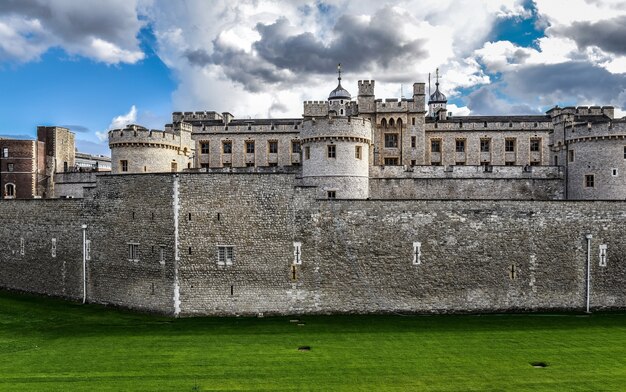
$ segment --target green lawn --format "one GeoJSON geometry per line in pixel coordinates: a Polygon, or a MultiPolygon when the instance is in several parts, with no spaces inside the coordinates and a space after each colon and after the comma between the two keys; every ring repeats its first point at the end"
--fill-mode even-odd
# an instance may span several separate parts
{"type": "Polygon", "coordinates": [[[406,316],[306,316],[301,318],[305,325],[299,326],[288,318],[217,318],[173,319],[124,312],[91,305],[84,306],[51,299],[0,292],[0,390],[17,391],[169,390],[173,391],[250,390],[477,391],[626,391],[626,314],[560,315],[406,316]],[[529,362],[546,361],[548,368],[533,368],[529,362]],[[297,351],[303,345],[311,346],[311,352],[297,351]]]}

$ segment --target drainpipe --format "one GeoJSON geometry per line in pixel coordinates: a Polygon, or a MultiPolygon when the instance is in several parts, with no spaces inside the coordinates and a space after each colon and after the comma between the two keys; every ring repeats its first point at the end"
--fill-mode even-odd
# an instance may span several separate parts
{"type": "Polygon", "coordinates": [[[591,250],[591,246],[592,234],[588,234],[586,235],[587,245],[587,260],[586,283],[586,313],[591,313],[590,310],[590,272],[591,250]]]}
{"type": "Polygon", "coordinates": [[[86,233],[87,225],[83,223],[82,227],[83,245],[83,253],[82,251],[83,257],[82,262],[83,282],[83,295],[82,304],[86,304],[86,233]]]}

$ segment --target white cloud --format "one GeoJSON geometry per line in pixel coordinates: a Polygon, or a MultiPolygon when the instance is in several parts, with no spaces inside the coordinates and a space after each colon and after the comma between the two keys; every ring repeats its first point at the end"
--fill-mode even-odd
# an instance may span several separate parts
{"type": "Polygon", "coordinates": [[[125,63],[134,63],[144,58],[137,36],[144,23],[139,20],[137,0],[78,1],[64,0],[4,0],[0,5],[0,61],[11,61],[24,62],[34,60],[53,47],[61,47],[69,54],[82,56],[110,64],[125,63]]]}
{"type": "Polygon", "coordinates": [[[128,113],[116,116],[112,120],[106,131],[101,132],[97,131],[95,133],[99,140],[103,142],[108,140],[108,132],[109,130],[125,128],[128,125],[137,123],[137,110],[135,105],[132,105],[128,113]]]}

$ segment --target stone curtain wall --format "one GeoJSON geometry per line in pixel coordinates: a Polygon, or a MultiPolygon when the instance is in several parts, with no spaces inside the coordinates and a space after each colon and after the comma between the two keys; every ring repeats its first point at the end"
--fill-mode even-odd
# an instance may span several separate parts
{"type": "Polygon", "coordinates": [[[76,299],[82,297],[82,234],[81,225],[88,220],[83,214],[83,202],[79,200],[30,199],[32,200],[0,200],[0,286],[5,288],[76,299]],[[56,256],[52,255],[53,239],[56,239],[56,256]]]}
{"type": "Polygon", "coordinates": [[[91,199],[86,199],[86,208],[94,217],[94,224],[87,230],[92,240],[92,260],[89,264],[88,299],[92,302],[97,302],[168,314],[174,314],[175,228],[173,210],[173,194],[174,174],[135,175],[107,175],[97,176],[97,186],[92,192],[91,199]],[[137,258],[132,261],[129,257],[129,243],[137,244],[137,258]],[[163,261],[161,261],[161,248],[163,248],[163,261]]]}

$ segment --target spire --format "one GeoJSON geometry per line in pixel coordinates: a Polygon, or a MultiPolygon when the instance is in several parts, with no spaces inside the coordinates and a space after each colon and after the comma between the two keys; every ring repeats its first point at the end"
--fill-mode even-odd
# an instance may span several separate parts
{"type": "Polygon", "coordinates": [[[437,68],[436,71],[436,89],[438,92],[439,80],[439,68],[437,68]]]}
{"type": "Polygon", "coordinates": [[[338,75],[338,79],[340,85],[341,82],[341,63],[338,63],[337,69],[338,75]]]}
{"type": "MultiPolygon", "coordinates": [[[[432,103],[446,103],[447,99],[445,95],[439,91],[439,79],[440,77],[439,72],[439,68],[437,68],[436,71],[436,81],[435,85],[436,87],[435,92],[432,93],[429,98],[429,105],[432,103]]],[[[430,73],[429,75],[429,87],[430,85],[430,73]]]]}

